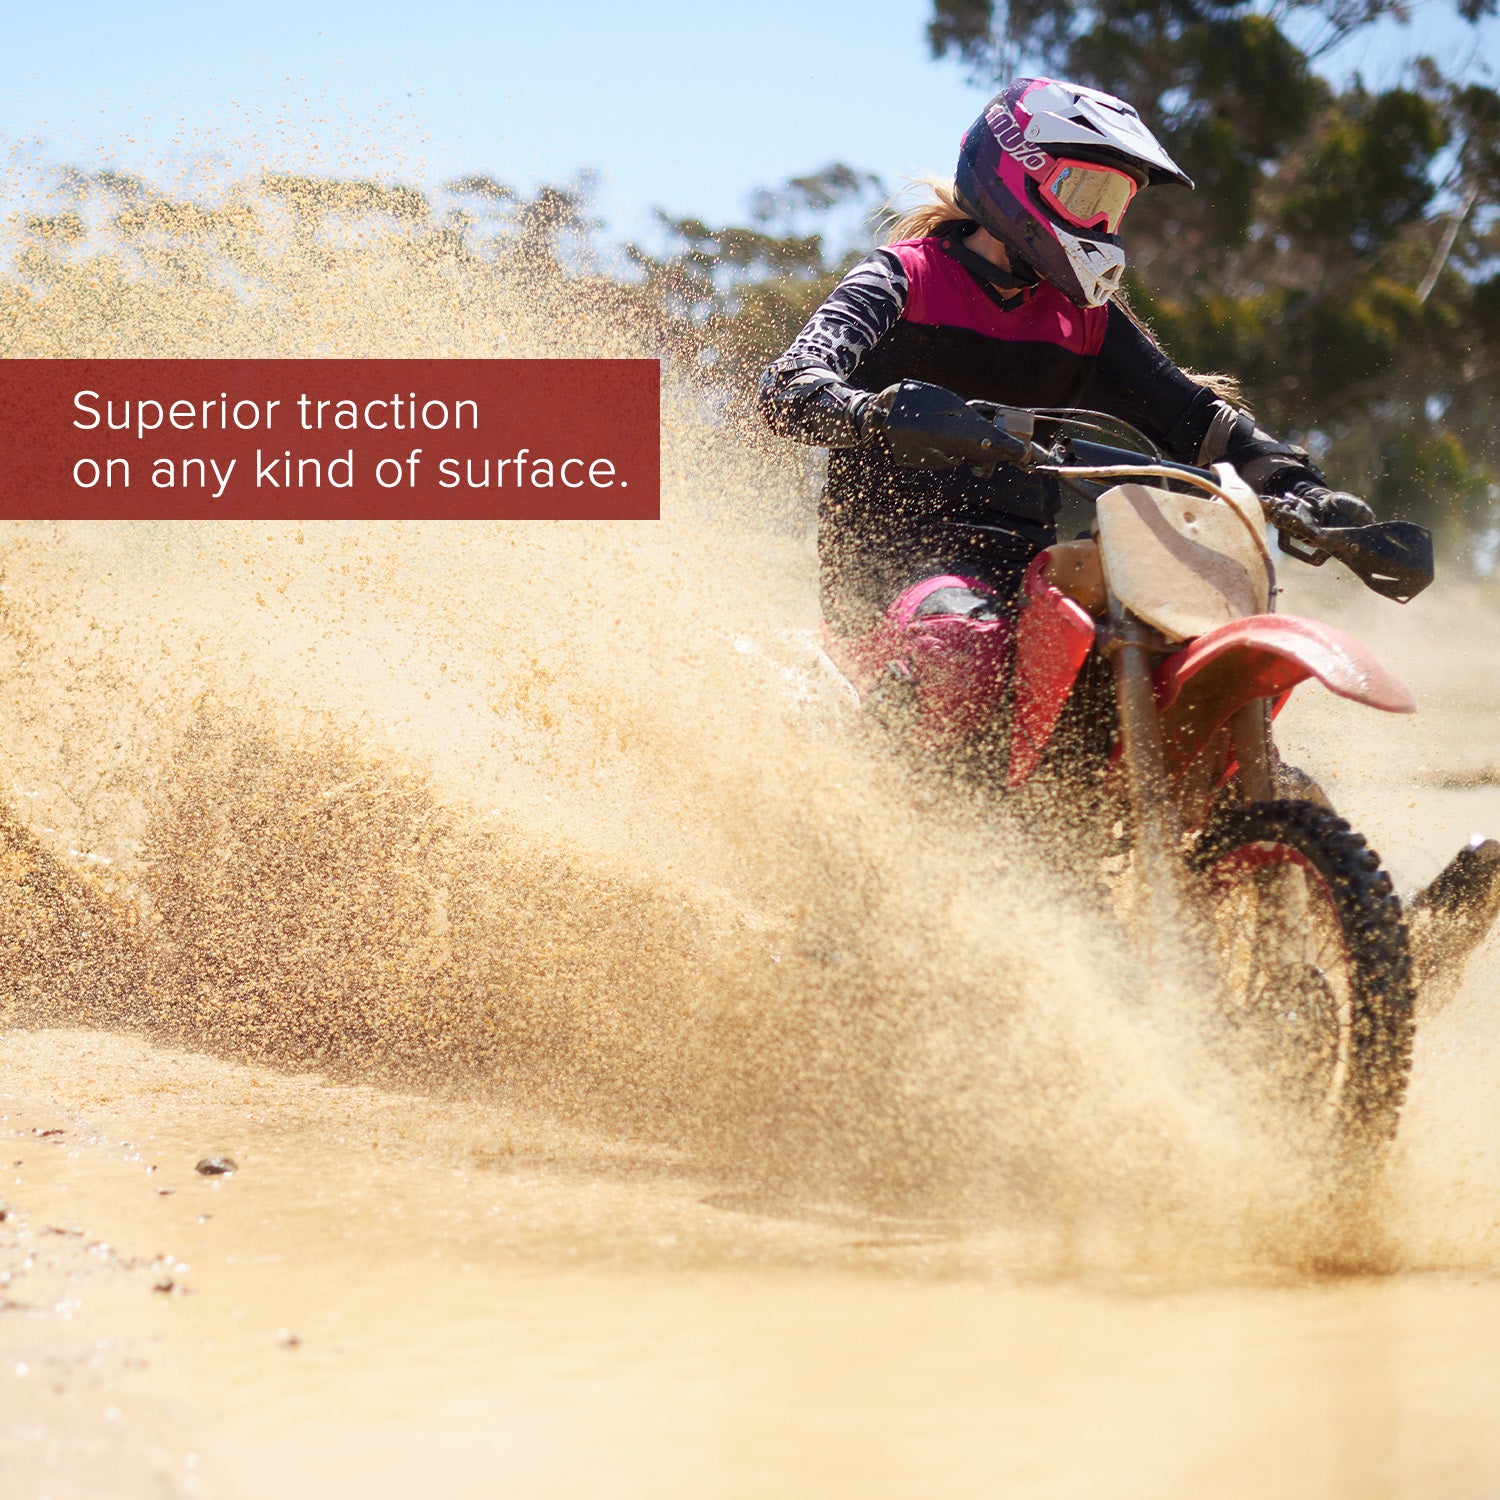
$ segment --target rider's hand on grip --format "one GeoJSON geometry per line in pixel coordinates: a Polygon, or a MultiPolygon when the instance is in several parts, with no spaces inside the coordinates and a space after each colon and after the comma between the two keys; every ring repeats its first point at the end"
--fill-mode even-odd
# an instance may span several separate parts
{"type": "Polygon", "coordinates": [[[1377,594],[1405,603],[1431,585],[1434,575],[1432,539],[1429,529],[1410,522],[1375,522],[1367,504],[1350,495],[1328,491],[1319,486],[1301,486],[1299,494],[1264,498],[1266,516],[1277,529],[1281,547],[1291,556],[1317,567],[1332,556],[1345,565],[1377,594]]]}
{"type": "Polygon", "coordinates": [[[950,469],[967,465],[991,472],[998,462],[1020,462],[1029,457],[1030,444],[1009,434],[954,393],[925,382],[906,380],[885,388],[862,407],[858,418],[867,437],[878,441],[897,463],[912,467],[950,469]]]}
{"type": "Polygon", "coordinates": [[[1313,482],[1303,482],[1292,487],[1290,498],[1298,502],[1299,508],[1309,521],[1317,527],[1356,527],[1376,524],[1376,515],[1365,501],[1349,492],[1335,491],[1313,482]]]}

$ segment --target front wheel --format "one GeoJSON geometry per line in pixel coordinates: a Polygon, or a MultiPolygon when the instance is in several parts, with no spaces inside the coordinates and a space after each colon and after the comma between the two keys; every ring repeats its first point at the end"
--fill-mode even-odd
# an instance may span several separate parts
{"type": "Polygon", "coordinates": [[[1414,995],[1406,926],[1389,877],[1363,838],[1331,810],[1305,801],[1275,801],[1226,809],[1200,836],[1188,859],[1211,913],[1218,952],[1225,1034],[1234,1066],[1266,1082],[1272,1105],[1292,1124],[1301,1144],[1328,1159],[1341,1175],[1366,1173],[1395,1132],[1411,1062],[1414,995]]]}

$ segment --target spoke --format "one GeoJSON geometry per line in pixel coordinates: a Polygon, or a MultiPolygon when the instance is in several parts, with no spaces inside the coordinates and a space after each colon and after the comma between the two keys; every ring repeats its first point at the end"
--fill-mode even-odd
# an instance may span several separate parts
{"type": "Polygon", "coordinates": [[[1265,1078],[1276,1094],[1302,1111],[1320,1113],[1332,1104],[1345,1071],[1350,987],[1347,955],[1337,920],[1321,882],[1296,858],[1248,869],[1222,892],[1215,911],[1220,967],[1237,1066],[1265,1078]]]}

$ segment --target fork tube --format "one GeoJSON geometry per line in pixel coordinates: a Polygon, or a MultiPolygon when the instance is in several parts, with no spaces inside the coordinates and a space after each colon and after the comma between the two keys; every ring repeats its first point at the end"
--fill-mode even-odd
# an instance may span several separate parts
{"type": "Polygon", "coordinates": [[[1128,618],[1119,623],[1114,666],[1123,760],[1125,764],[1140,876],[1143,886],[1148,945],[1156,959],[1164,960],[1181,915],[1178,849],[1181,834],[1175,805],[1168,794],[1162,738],[1143,628],[1128,618]]]}
{"type": "Polygon", "coordinates": [[[1273,794],[1270,748],[1269,703],[1267,699],[1256,699],[1244,705],[1231,716],[1230,729],[1237,763],[1242,800],[1247,803],[1269,801],[1273,794]]]}

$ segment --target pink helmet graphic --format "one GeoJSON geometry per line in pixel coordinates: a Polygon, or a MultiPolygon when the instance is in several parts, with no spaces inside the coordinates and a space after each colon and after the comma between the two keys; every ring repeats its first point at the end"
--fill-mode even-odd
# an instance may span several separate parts
{"type": "Polygon", "coordinates": [[[1127,103],[1099,90],[1043,78],[1020,78],[997,95],[963,138],[956,177],[957,198],[963,209],[1077,305],[1100,306],[1117,290],[1126,260],[1116,232],[1126,208],[1139,187],[1167,183],[1193,185],[1127,103]]]}

